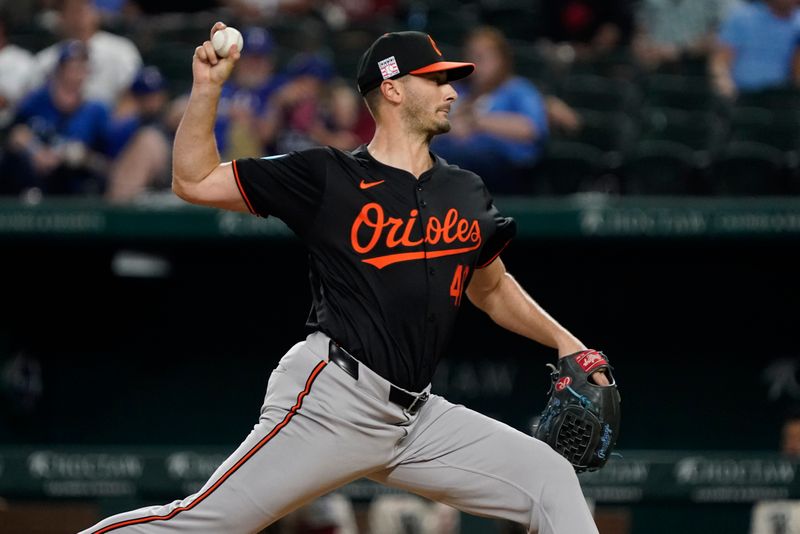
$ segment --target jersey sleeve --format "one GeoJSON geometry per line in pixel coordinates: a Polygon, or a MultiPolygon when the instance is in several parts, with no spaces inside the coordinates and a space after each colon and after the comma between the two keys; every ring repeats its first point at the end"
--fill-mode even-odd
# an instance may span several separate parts
{"type": "Polygon", "coordinates": [[[326,160],[327,152],[323,149],[312,149],[283,155],[260,158],[248,158],[235,160],[232,164],[237,185],[248,208],[252,213],[263,217],[274,216],[285,222],[295,233],[302,235],[312,224],[320,207],[326,184],[326,160]]]}
{"type": "Polygon", "coordinates": [[[488,237],[480,252],[477,264],[477,268],[483,268],[491,264],[507,246],[516,235],[517,231],[516,221],[512,218],[503,216],[496,207],[488,191],[484,187],[484,193],[488,214],[492,221],[493,225],[492,227],[493,231],[488,237]]]}

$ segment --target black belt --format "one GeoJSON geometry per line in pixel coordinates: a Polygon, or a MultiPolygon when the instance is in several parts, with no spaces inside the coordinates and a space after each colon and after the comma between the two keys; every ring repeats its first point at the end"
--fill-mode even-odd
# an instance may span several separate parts
{"type": "MultiPolygon", "coordinates": [[[[407,392],[393,385],[390,385],[389,398],[390,401],[402,407],[411,414],[416,414],[429,398],[429,394],[425,392],[418,396],[407,392]]],[[[329,346],[329,360],[334,363],[357,381],[359,376],[359,362],[351,355],[347,351],[331,340],[329,346]]]]}

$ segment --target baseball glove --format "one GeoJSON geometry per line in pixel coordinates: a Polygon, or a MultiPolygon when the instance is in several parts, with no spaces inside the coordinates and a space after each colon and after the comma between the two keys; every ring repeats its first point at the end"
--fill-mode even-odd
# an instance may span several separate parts
{"type": "Polygon", "coordinates": [[[534,430],[533,436],[545,442],[570,462],[577,472],[597,470],[605,465],[618,438],[620,423],[620,396],[607,359],[603,353],[595,350],[585,350],[559,358],[558,367],[547,363],[552,370],[551,376],[552,382],[549,392],[550,398],[534,430]],[[610,385],[600,386],[589,380],[590,374],[604,369],[610,385]]]}

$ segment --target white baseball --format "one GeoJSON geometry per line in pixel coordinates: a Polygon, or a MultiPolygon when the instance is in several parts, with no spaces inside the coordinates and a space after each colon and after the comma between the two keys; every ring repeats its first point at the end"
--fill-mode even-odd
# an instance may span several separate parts
{"type": "Polygon", "coordinates": [[[242,52],[243,42],[242,34],[236,28],[230,27],[226,27],[225,29],[215,32],[211,38],[212,45],[218,56],[224,58],[228,56],[233,45],[237,45],[239,52],[242,52]]]}

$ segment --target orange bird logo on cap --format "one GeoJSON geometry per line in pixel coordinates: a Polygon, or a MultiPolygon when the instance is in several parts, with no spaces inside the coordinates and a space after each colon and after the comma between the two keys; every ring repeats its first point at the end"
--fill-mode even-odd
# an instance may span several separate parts
{"type": "Polygon", "coordinates": [[[428,38],[433,48],[439,56],[442,56],[442,53],[438,48],[435,42],[431,36],[429,35],[428,34],[428,38]]]}

